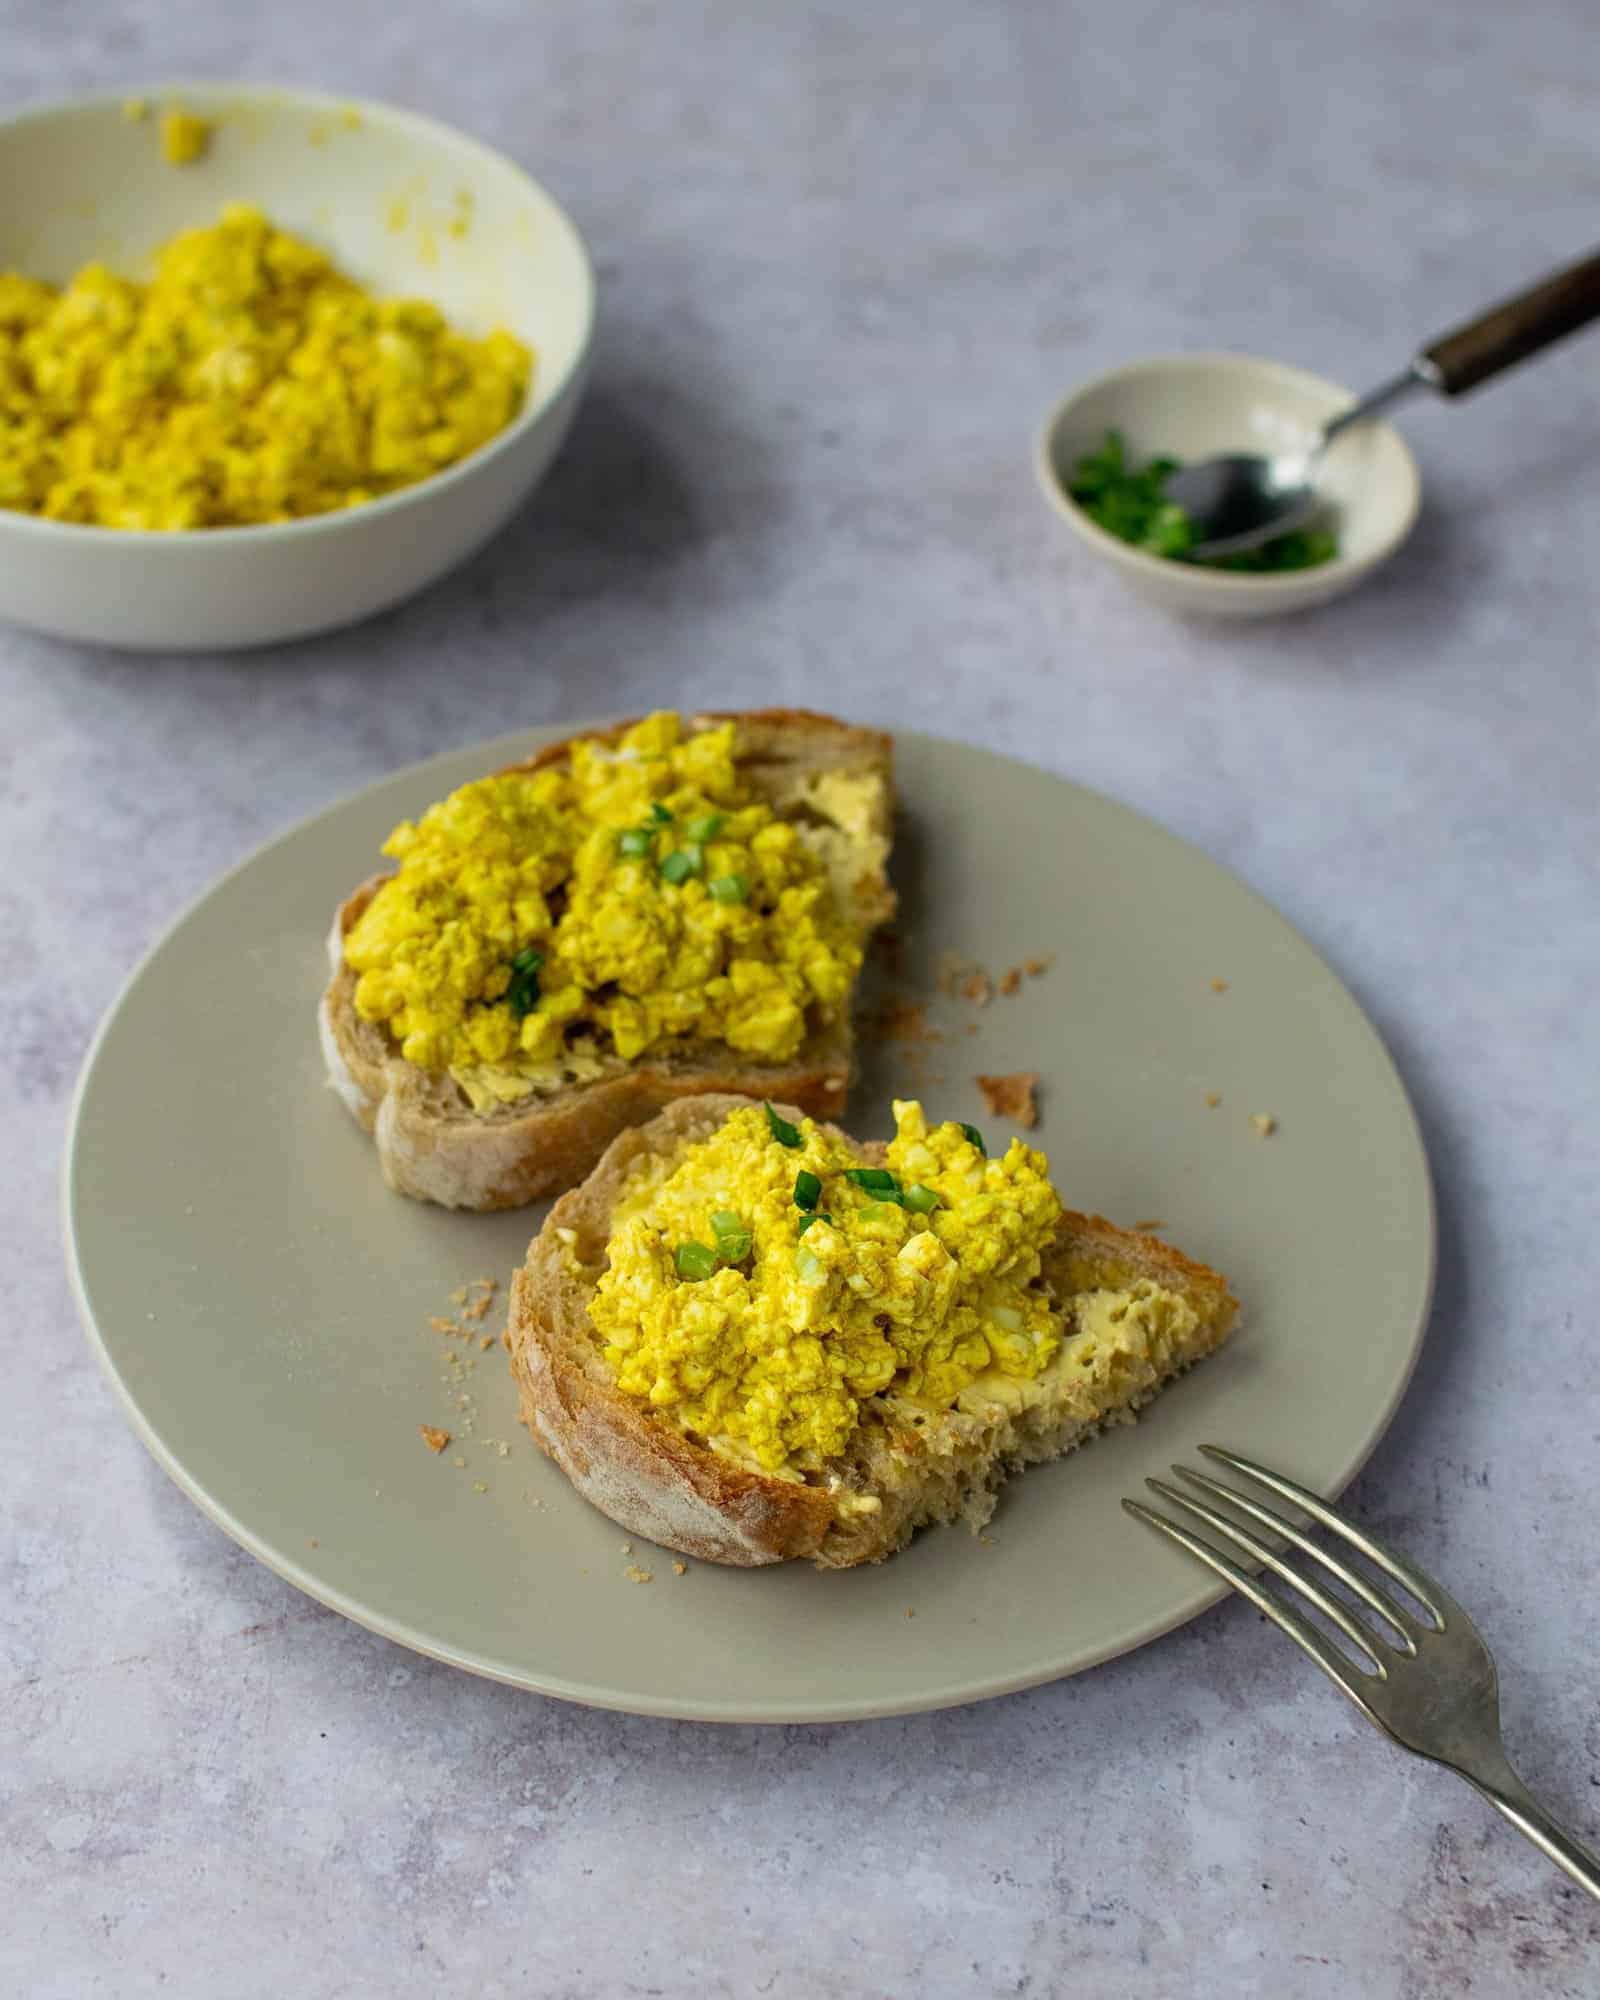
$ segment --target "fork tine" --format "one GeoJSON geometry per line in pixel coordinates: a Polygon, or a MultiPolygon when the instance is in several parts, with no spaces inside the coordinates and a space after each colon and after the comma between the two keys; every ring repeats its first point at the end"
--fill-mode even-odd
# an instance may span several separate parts
{"type": "Polygon", "coordinates": [[[1274,1571],[1340,1629],[1382,1678],[1387,1674],[1372,1634],[1364,1628],[1339,1604],[1277,1554],[1256,1535],[1234,1523],[1216,1509],[1190,1497],[1162,1480],[1148,1477],[1147,1486],[1206,1525],[1247,1554],[1253,1560],[1274,1571]]]}
{"type": "Polygon", "coordinates": [[[1372,1714],[1362,1689],[1362,1677],[1309,1621],[1275,1596],[1239,1565],[1188,1529],[1135,1500],[1124,1498],[1121,1504],[1126,1511],[1150,1525],[1194,1555],[1247,1598],[1296,1643],[1321,1667],[1326,1674],[1368,1715],[1372,1714]]]}
{"type": "Polygon", "coordinates": [[[1219,1498],[1315,1559],[1399,1635],[1397,1640],[1389,1640],[1386,1634],[1377,1634],[1379,1640],[1414,1658],[1417,1648],[1413,1632],[1414,1620],[1400,1607],[1339,1558],[1271,1508],[1187,1466],[1177,1465],[1173,1469],[1186,1481],[1219,1498]]]}
{"type": "Polygon", "coordinates": [[[1446,1622],[1446,1605],[1461,1617],[1465,1616],[1440,1586],[1404,1558],[1370,1536],[1297,1482],[1214,1445],[1201,1445],[1202,1453],[1296,1505],[1325,1527],[1345,1539],[1402,1586],[1428,1610],[1442,1631],[1446,1622]]]}

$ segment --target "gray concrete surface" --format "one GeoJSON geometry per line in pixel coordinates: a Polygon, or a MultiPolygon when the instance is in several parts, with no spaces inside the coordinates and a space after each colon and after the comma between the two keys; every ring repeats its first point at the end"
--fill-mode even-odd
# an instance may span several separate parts
{"type": "Polygon", "coordinates": [[[1444,1234],[1437,1317],[1417,1382],[1353,1498],[1472,1605],[1503,1657],[1509,1736],[1530,1780],[1593,1839],[1600,1830],[1595,1398],[1597,594],[1600,333],[1466,404],[1409,412],[1428,505],[1410,552],[1360,597],[1293,625],[1212,631],[1167,623],[1085,564],[1033,493],[1027,453],[1039,414],[1075,378],[1127,355],[1188,344],[1267,349],[1362,386],[1451,319],[1592,242],[1600,193],[1600,46],[1583,1],[1075,6],[346,5],[20,0],[0,35],[0,101],[183,74],[274,76],[413,103],[511,148],[571,204],[599,260],[604,326],[593,392],[562,465],[526,516],[452,581],[366,628],[257,658],[137,661],[0,633],[1,1323],[6,1344],[0,1986],[30,1996],[474,1996],[1261,1995],[1373,2000],[1600,1992],[1600,1916],[1454,1781],[1390,1750],[1240,1605],[1077,1681],[957,1713],[863,1727],[716,1731],[579,1711],[440,1670],[322,1612],[239,1552],[165,1482],[123,1423],[79,1336],[58,1250],[55,1174],[69,1092],[91,1028],[140,952],[215,873],[303,814],[425,751],[530,723],[671,702],[791,699],[938,729],[1031,757],[1145,808],[1245,875],[1326,950],[1380,1023],[1417,1098],[1438,1175],[1444,1234]]]}

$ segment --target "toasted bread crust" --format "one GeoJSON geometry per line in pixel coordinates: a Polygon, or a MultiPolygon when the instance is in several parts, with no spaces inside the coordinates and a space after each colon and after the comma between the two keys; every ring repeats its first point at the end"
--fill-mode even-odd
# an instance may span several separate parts
{"type": "MultiPolygon", "coordinates": [[[[389,876],[379,874],[358,887],[339,908],[329,940],[330,980],[319,1009],[319,1033],[330,1084],[375,1142],[385,1180],[400,1193],[448,1206],[483,1211],[519,1207],[569,1188],[583,1178],[618,1134],[647,1121],[673,1102],[713,1092],[787,1100],[814,1117],[836,1117],[847,1103],[853,1038],[846,1019],[812,1035],[791,1063],[762,1063],[717,1045],[615,1065],[608,1074],[490,1113],[477,1113],[451,1081],[403,1061],[386,1031],[360,1019],[354,1008],[355,977],[343,960],[343,938],[389,876]]],[[[888,849],[892,812],[890,737],[805,711],[778,709],[737,714],[699,713],[693,723],[738,722],[737,762],[759,792],[779,807],[798,797],[808,779],[827,769],[859,769],[882,777],[882,792],[871,833],[888,849]]],[[[871,870],[850,887],[858,918],[868,930],[893,913],[894,895],[881,870],[871,870]]],[[[539,770],[570,754],[571,740],[548,746],[508,770],[539,770]]],[[[614,742],[633,724],[622,721],[589,739],[614,742]]]]}
{"type": "MultiPolygon", "coordinates": [[[[561,1467],[581,1495],[628,1531],[703,1560],[748,1567],[807,1556],[823,1568],[882,1560],[909,1539],[905,1511],[848,1516],[848,1493],[746,1469],[689,1438],[617,1388],[594,1337],[587,1304],[604,1263],[612,1215],[629,1172],[642,1154],[669,1154],[710,1135],[744,1099],[726,1094],[673,1104],[649,1124],[618,1137],[588,1180],[558,1200],[512,1281],[505,1337],[524,1421],[538,1447],[561,1467]]],[[[1181,1291],[1200,1311],[1209,1333],[1192,1360],[1226,1338],[1237,1308],[1222,1277],[1154,1238],[1123,1231],[1099,1217],[1066,1213],[1045,1264],[1064,1281],[1112,1267],[1181,1291]]],[[[1055,1456],[1099,1427],[1093,1423],[1062,1434],[1042,1456],[1055,1456]]],[[[866,1158],[882,1158],[882,1147],[860,1148],[866,1158]]],[[[778,1107],[793,1118],[800,1106],[778,1107]]],[[[921,1451],[920,1436],[905,1441],[921,1451]]]]}

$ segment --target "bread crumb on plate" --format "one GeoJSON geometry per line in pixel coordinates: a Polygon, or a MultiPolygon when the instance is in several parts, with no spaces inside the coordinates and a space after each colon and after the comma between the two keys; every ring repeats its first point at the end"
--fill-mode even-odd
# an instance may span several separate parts
{"type": "Polygon", "coordinates": [[[625,1572],[627,1579],[633,1584],[647,1584],[653,1581],[652,1572],[630,1563],[625,1572]]]}
{"type": "Polygon", "coordinates": [[[1017,1072],[998,1076],[978,1075],[975,1080],[991,1113],[1009,1119],[1025,1128],[1033,1128],[1039,1122],[1035,1093],[1040,1074],[1034,1072],[1017,1072]]]}
{"type": "Polygon", "coordinates": [[[937,1042],[943,1039],[939,1031],[929,1024],[925,1004],[903,995],[889,995],[867,1020],[866,1031],[872,1039],[890,1042],[907,1043],[937,1042]]]}
{"type": "Polygon", "coordinates": [[[1213,978],[1209,981],[1212,992],[1220,994],[1228,990],[1229,983],[1226,979],[1218,978],[1213,978]]]}
{"type": "Polygon", "coordinates": [[[430,1425],[418,1425],[419,1433],[427,1446],[435,1455],[441,1454],[449,1444],[451,1434],[446,1430],[430,1425]]]}
{"type": "Polygon", "coordinates": [[[962,981],[978,968],[961,954],[947,949],[939,954],[936,970],[936,984],[940,993],[948,997],[955,997],[962,981]]]}
{"type": "Polygon", "coordinates": [[[1251,1114],[1250,1122],[1257,1135],[1262,1138],[1270,1137],[1278,1128],[1278,1122],[1272,1114],[1260,1112],[1251,1114]]]}
{"type": "Polygon", "coordinates": [[[1222,1102],[1221,1092],[1212,1091],[1205,1094],[1205,1103],[1208,1108],[1217,1108],[1222,1102]]]}

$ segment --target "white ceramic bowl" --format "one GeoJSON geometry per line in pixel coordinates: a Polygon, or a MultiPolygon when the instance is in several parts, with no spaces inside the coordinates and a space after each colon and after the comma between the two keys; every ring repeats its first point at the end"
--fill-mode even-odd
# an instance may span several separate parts
{"type": "Polygon", "coordinates": [[[1092,380],[1057,405],[1040,435],[1035,466],[1046,498],[1091,552],[1114,569],[1136,594],[1173,612],[1250,619],[1306,609],[1347,592],[1396,552],[1409,533],[1418,512],[1421,485],[1415,462],[1401,435],[1384,423],[1356,426],[1331,446],[1319,476],[1337,526],[1340,554],[1329,563],[1301,571],[1261,574],[1216,570],[1147,554],[1101,529],[1068,496],[1075,462],[1101,446],[1108,430],[1121,431],[1134,464],[1162,454],[1188,461],[1228,450],[1272,453],[1309,446],[1328,419],[1349,405],[1353,396],[1334,383],[1284,364],[1242,355],[1201,353],[1138,360],[1092,380]]]}
{"type": "Polygon", "coordinates": [[[144,650],[226,649],[278,642],[345,624],[398,602],[461,562],[501,526],[548,469],[570,427],[583,389],[595,318],[593,272],[577,230],[549,195],[513,162],[472,139],[416,114],[373,103],[266,88],[198,83],[137,88],[151,115],[130,121],[121,94],[30,110],[0,123],[0,264],[59,284],[91,258],[138,276],[153,249],[181,229],[213,222],[226,202],[251,202],[278,225],[325,246],[345,271],[380,293],[425,297],[474,334],[504,324],[536,350],[533,390],[520,417],[479,452],[416,486],[342,512],[279,525],[151,534],[53,522],[0,509],[0,618],[70,639],[144,650]],[[161,157],[160,112],[178,104],[219,123],[204,159],[178,168],[161,157]]]}

